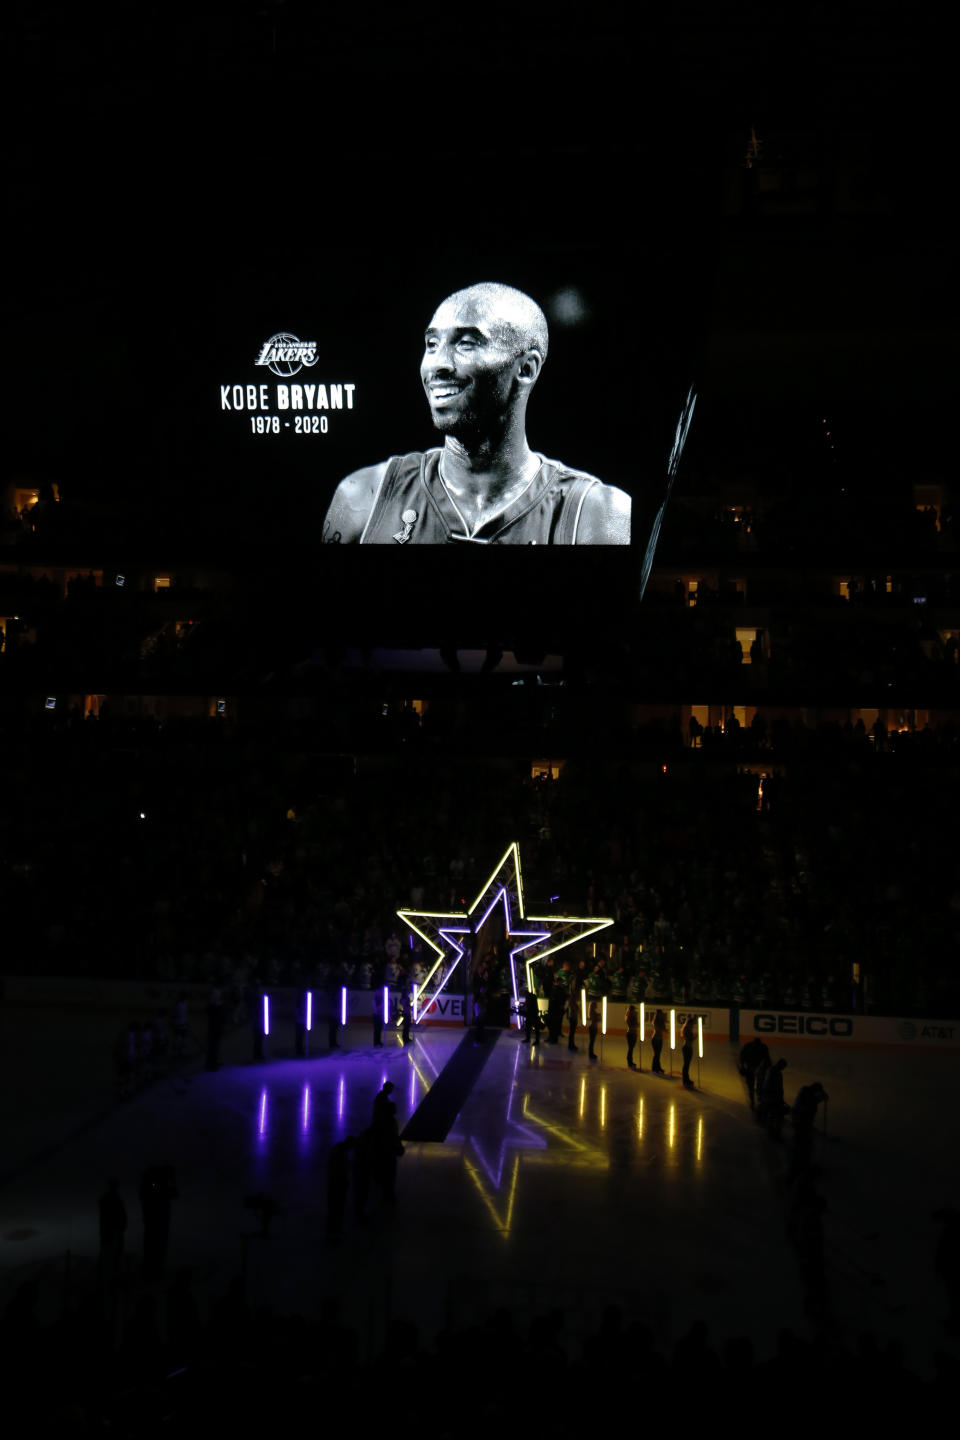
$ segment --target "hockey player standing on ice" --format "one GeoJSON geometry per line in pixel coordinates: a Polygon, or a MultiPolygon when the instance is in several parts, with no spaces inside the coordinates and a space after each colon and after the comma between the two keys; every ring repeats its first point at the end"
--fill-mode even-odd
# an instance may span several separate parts
{"type": "Polygon", "coordinates": [[[761,1094],[762,1116],[773,1139],[780,1140],[784,1115],[784,1093],[783,1072],[788,1062],[782,1058],[769,1067],[766,1073],[761,1094]]]}

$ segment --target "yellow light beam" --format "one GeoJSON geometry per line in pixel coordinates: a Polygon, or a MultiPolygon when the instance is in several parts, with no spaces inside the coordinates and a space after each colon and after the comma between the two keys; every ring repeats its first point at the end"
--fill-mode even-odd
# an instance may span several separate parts
{"type": "Polygon", "coordinates": [[[464,1155],[464,1165],[479,1193],[493,1221],[494,1225],[506,1239],[509,1234],[519,1158],[515,1157],[513,1178],[510,1195],[508,1201],[507,1217],[506,1221],[502,1221],[493,1202],[487,1192],[482,1179],[475,1165],[464,1155]]]}
{"type": "Polygon", "coordinates": [[[529,1095],[525,1095],[522,1106],[522,1112],[525,1117],[576,1150],[586,1151],[591,1147],[575,1139],[564,1129],[541,1118],[533,1113],[529,1107],[529,1095]]]}

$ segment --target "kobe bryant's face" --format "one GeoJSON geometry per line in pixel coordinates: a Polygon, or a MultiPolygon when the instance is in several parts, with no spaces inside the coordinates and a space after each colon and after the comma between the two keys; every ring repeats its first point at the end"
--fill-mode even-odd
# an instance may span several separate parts
{"type": "Polygon", "coordinates": [[[444,434],[482,431],[509,411],[514,394],[516,379],[521,363],[508,326],[503,325],[489,303],[469,295],[443,301],[426,330],[420,373],[435,428],[444,434]]]}

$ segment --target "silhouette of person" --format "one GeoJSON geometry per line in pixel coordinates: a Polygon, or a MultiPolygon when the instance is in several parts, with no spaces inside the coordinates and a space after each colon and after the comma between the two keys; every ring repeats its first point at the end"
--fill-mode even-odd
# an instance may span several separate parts
{"type": "Polygon", "coordinates": [[[331,981],[328,985],[326,991],[326,1006],[328,1026],[328,1043],[330,1049],[340,1048],[340,993],[335,981],[331,981]]]}
{"type": "Polygon", "coordinates": [[[784,1115],[784,1094],[783,1073],[787,1063],[785,1059],[781,1058],[767,1069],[763,1083],[761,1098],[762,1108],[762,1117],[766,1123],[771,1137],[780,1140],[784,1115]]]}
{"type": "Polygon", "coordinates": [[[538,1045],[542,1023],[540,1015],[538,999],[535,992],[528,990],[525,995],[523,1008],[524,1012],[524,1038],[526,1043],[538,1045]]]}
{"type": "Polygon", "coordinates": [[[821,1082],[817,1081],[801,1088],[798,1092],[790,1113],[793,1130],[793,1153],[790,1177],[794,1178],[806,1172],[809,1167],[812,1147],[813,1128],[818,1107],[821,1101],[827,1101],[829,1097],[821,1082]]]}
{"type": "Polygon", "coordinates": [[[140,1197],[144,1228],[143,1251],[143,1279],[149,1283],[162,1278],[168,1247],[172,1202],[178,1193],[174,1167],[170,1165],[148,1166],[143,1173],[140,1186],[140,1197]]]}
{"type": "Polygon", "coordinates": [[[579,1009],[580,1001],[579,994],[576,988],[571,988],[567,1003],[568,1029],[568,1049],[576,1052],[578,1048],[575,1043],[575,1037],[579,1016],[579,1009]]]}
{"type": "Polygon", "coordinates": [[[639,1021],[637,1007],[632,1004],[627,1008],[626,1017],[627,1060],[628,1068],[634,1069],[638,1068],[633,1058],[637,1042],[639,1021]]]}
{"type": "Polygon", "coordinates": [[[567,990],[558,976],[554,976],[548,1002],[547,1015],[548,1043],[557,1045],[560,1037],[567,998],[567,990]]]}
{"type": "Polygon", "coordinates": [[[695,1089],[689,1073],[697,1030],[696,1017],[688,1013],[681,1031],[682,1076],[682,1082],[685,1088],[695,1089]]]}
{"type": "Polygon", "coordinates": [[[595,1043],[601,1020],[601,1009],[599,1001],[595,998],[589,1002],[588,1019],[588,1029],[589,1043],[588,1056],[591,1061],[596,1061],[598,1058],[595,1052],[595,1043]]]}
{"type": "Polygon", "coordinates": [[[404,1151],[399,1135],[396,1113],[397,1107],[389,1097],[395,1087],[388,1080],[374,1099],[372,1123],[370,1129],[370,1148],[373,1176],[384,1199],[391,1204],[395,1202],[395,1185],[397,1161],[404,1151]]]}
{"type": "Polygon", "coordinates": [[[666,1027],[666,1023],[663,1010],[658,1008],[655,1012],[653,1019],[651,1041],[653,1059],[651,1067],[652,1073],[660,1075],[665,1073],[660,1060],[666,1027]]]}
{"type": "Polygon", "coordinates": [[[739,1070],[746,1082],[751,1110],[755,1108],[755,1098],[760,1068],[769,1065],[770,1061],[769,1049],[759,1037],[754,1037],[742,1047],[739,1058],[739,1070]]]}
{"type": "Polygon", "coordinates": [[[390,1097],[395,1088],[393,1082],[387,1080],[374,1098],[372,1116],[372,1127],[376,1129],[389,1123],[396,1114],[396,1105],[390,1097]]]}
{"type": "Polygon", "coordinates": [[[304,1057],[307,1052],[308,1031],[307,1026],[307,990],[300,990],[297,996],[294,1020],[295,1053],[297,1057],[304,1057]]]}

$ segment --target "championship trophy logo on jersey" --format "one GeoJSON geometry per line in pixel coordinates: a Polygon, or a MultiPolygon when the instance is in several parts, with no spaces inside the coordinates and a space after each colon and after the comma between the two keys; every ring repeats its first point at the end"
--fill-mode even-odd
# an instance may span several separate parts
{"type": "Polygon", "coordinates": [[[392,538],[399,544],[404,544],[409,540],[411,535],[413,526],[419,516],[416,511],[411,509],[407,509],[402,512],[401,519],[403,523],[403,529],[393,534],[392,538]]]}

